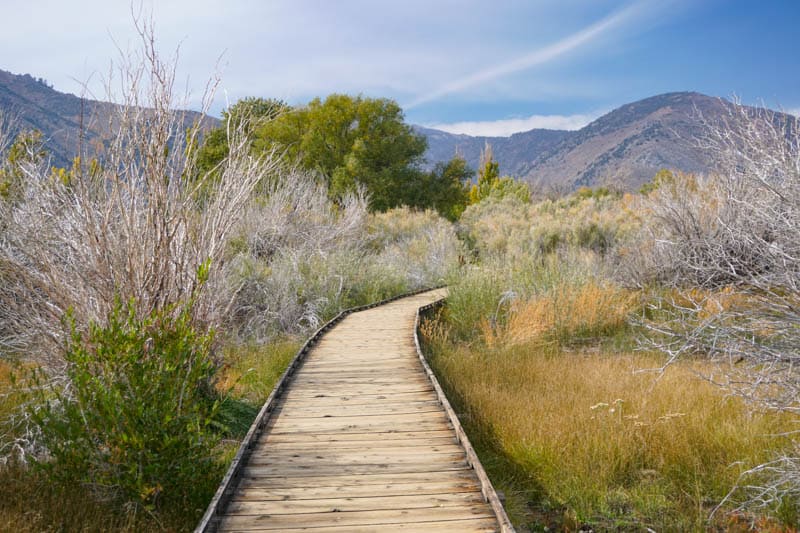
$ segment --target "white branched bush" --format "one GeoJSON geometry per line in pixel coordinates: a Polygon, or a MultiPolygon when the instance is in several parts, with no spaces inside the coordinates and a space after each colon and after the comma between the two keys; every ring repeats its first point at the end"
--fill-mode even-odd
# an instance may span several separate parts
{"type": "MultiPolygon", "coordinates": [[[[644,226],[633,273],[640,285],[656,284],[662,288],[654,302],[653,320],[644,323],[650,330],[649,343],[667,354],[670,361],[682,356],[702,354],[720,363],[721,372],[712,379],[730,393],[743,398],[756,408],[800,415],[800,254],[800,134],[797,118],[765,110],[732,105],[724,122],[710,125],[704,147],[725,163],[713,175],[701,177],[677,175],[660,183],[644,202],[644,226]]],[[[783,457],[756,468],[743,478],[741,486],[749,505],[800,508],[800,472],[796,446],[783,457]]]]}
{"type": "Polygon", "coordinates": [[[234,255],[226,268],[226,282],[233,297],[230,303],[229,324],[243,337],[264,341],[280,333],[298,334],[315,327],[343,307],[362,260],[368,200],[361,192],[345,196],[338,204],[330,200],[327,187],[312,176],[301,172],[288,172],[270,181],[259,200],[250,206],[237,230],[233,246],[234,255]]]}
{"type": "MultiPolygon", "coordinates": [[[[102,325],[118,299],[135,301],[137,315],[143,317],[196,294],[195,320],[212,326],[224,301],[217,290],[223,257],[230,233],[243,213],[255,187],[274,167],[273,158],[251,158],[248,141],[236,131],[230,131],[230,155],[212,174],[197,176],[194,159],[203,125],[179,110],[187,103],[176,96],[174,89],[174,65],[158,58],[150,26],[140,26],[142,52],[125,55],[116,71],[122,91],[108,123],[109,135],[96,159],[82,157],[70,172],[57,174],[33,159],[20,165],[24,181],[19,201],[2,203],[3,234],[0,238],[0,316],[3,345],[29,357],[52,370],[59,368],[65,330],[63,319],[68,310],[80,330],[92,322],[102,325]],[[196,286],[198,268],[207,261],[210,265],[209,281],[202,289],[196,286]]],[[[213,92],[213,83],[203,101],[206,110],[213,92]]],[[[109,96],[115,95],[109,80],[109,96]]]]}
{"type": "Polygon", "coordinates": [[[232,246],[233,256],[226,266],[227,292],[234,295],[228,313],[230,328],[242,338],[263,342],[282,334],[303,334],[317,327],[343,308],[372,302],[410,290],[439,284],[457,263],[461,249],[452,224],[431,212],[416,212],[405,208],[369,215],[367,197],[361,191],[347,195],[335,202],[330,199],[327,188],[312,176],[301,172],[291,172],[273,180],[264,192],[264,196],[249,209],[238,229],[232,246]]]}
{"type": "Polygon", "coordinates": [[[402,207],[383,213],[377,213],[370,218],[369,229],[370,248],[376,253],[375,262],[378,269],[384,271],[386,276],[398,279],[409,289],[414,289],[441,284],[463,258],[464,251],[452,224],[430,209],[422,212],[402,207]]]}

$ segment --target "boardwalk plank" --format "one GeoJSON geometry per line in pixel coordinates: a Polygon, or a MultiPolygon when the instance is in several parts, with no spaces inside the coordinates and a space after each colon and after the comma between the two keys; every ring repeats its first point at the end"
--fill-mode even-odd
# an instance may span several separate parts
{"type": "Polygon", "coordinates": [[[251,498],[233,501],[229,504],[227,513],[232,514],[248,515],[259,514],[279,515],[305,513],[322,513],[430,508],[457,507],[483,503],[483,499],[479,492],[471,492],[444,493],[434,494],[382,496],[375,495],[371,497],[347,497],[276,501],[272,500],[255,500],[251,498]]]}
{"type": "Polygon", "coordinates": [[[467,462],[467,456],[456,435],[434,387],[419,360],[413,338],[414,316],[418,307],[439,297],[437,293],[427,293],[347,316],[331,330],[311,350],[274,406],[260,436],[251,445],[252,451],[218,525],[220,531],[308,531],[323,532],[398,531],[500,531],[496,513],[485,500],[478,477],[467,462]]]}
{"type": "MultiPolygon", "coordinates": [[[[346,486],[346,493],[349,498],[368,498],[378,496],[396,496],[446,494],[452,494],[464,492],[479,492],[479,487],[475,480],[467,478],[461,481],[457,479],[453,480],[451,475],[445,481],[421,481],[412,483],[386,482],[375,484],[346,486]]],[[[334,498],[342,496],[344,486],[339,484],[332,486],[293,487],[273,487],[263,488],[256,485],[243,484],[235,494],[234,501],[251,500],[267,501],[271,500],[278,501],[334,498]]]]}
{"type": "Polygon", "coordinates": [[[344,490],[349,490],[355,487],[397,485],[413,483],[468,482],[477,482],[473,472],[468,467],[462,467],[458,469],[450,469],[441,471],[429,470],[421,472],[381,472],[375,471],[359,475],[352,475],[335,472],[328,475],[311,475],[299,477],[261,476],[263,469],[255,468],[249,468],[245,470],[243,479],[240,484],[240,488],[295,488],[321,487],[340,487],[344,490]]]}
{"type": "MultiPolygon", "coordinates": [[[[446,532],[469,533],[485,533],[499,531],[496,519],[463,519],[461,520],[454,520],[430,522],[421,522],[405,524],[371,524],[367,526],[334,526],[307,528],[291,528],[281,530],[285,533],[311,532],[316,533],[378,533],[400,531],[408,533],[429,533],[446,532]]],[[[243,530],[227,530],[234,532],[243,530]]]]}
{"type": "Polygon", "coordinates": [[[484,504],[455,507],[432,507],[416,509],[337,512],[273,515],[265,514],[243,515],[226,515],[221,524],[221,531],[245,528],[252,531],[265,530],[285,530],[291,528],[307,528],[333,526],[362,526],[374,524],[382,525],[420,523],[438,521],[492,518],[494,515],[490,507],[484,504]]]}

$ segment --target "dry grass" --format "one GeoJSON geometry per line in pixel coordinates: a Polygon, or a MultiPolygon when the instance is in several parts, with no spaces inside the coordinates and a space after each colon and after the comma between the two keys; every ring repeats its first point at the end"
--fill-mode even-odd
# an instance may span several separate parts
{"type": "MultiPolygon", "coordinates": [[[[446,326],[428,323],[425,332],[433,352],[433,363],[466,418],[468,426],[492,456],[488,463],[495,465],[494,476],[512,493],[511,511],[518,525],[557,523],[561,528],[588,522],[597,526],[639,529],[645,526],[663,530],[706,529],[709,512],[725,495],[746,468],[768,459],[786,441],[766,436],[790,429],[787,417],[748,413],[741,401],[724,398],[718,389],[698,376],[716,370],[707,363],[680,361],[662,375],[638,371],[661,364],[651,354],[611,353],[589,350],[569,353],[552,344],[535,342],[549,333],[540,326],[532,327],[530,336],[522,335],[526,328],[550,317],[546,299],[518,305],[502,334],[507,341],[490,346],[457,344],[446,341],[446,326]]],[[[589,318],[597,327],[606,321],[591,305],[570,320],[580,330],[589,318]]],[[[600,286],[588,287],[586,295],[596,292],[601,299],[611,297],[600,286]]],[[[625,297],[616,300],[623,308],[625,297]]]]}
{"type": "Polygon", "coordinates": [[[591,280],[584,284],[561,283],[541,296],[512,303],[504,324],[492,324],[487,320],[483,319],[481,329],[486,342],[491,347],[500,345],[509,346],[524,344],[537,344],[555,342],[561,345],[583,343],[625,328],[628,316],[637,302],[634,294],[610,285],[591,280]]]}

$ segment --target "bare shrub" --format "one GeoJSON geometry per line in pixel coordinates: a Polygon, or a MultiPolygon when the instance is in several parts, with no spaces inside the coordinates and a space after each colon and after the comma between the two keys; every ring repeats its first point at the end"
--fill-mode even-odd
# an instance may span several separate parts
{"type": "Polygon", "coordinates": [[[391,276],[391,272],[402,281],[409,290],[432,286],[443,283],[447,275],[456,267],[463,252],[462,246],[457,237],[453,225],[433,211],[415,211],[406,207],[401,207],[382,213],[374,214],[369,220],[370,246],[376,254],[375,261],[377,266],[391,276]]]}
{"type": "Polygon", "coordinates": [[[463,231],[478,253],[484,256],[492,254],[504,255],[511,261],[527,260],[531,257],[543,257],[556,251],[560,248],[584,249],[591,250],[601,256],[609,254],[637,228],[638,220],[630,207],[632,200],[630,196],[621,197],[604,190],[583,189],[571,195],[556,199],[546,199],[530,204],[513,197],[498,199],[489,198],[467,208],[462,218],[463,231]]]}
{"type": "Polygon", "coordinates": [[[262,198],[251,206],[237,229],[234,247],[236,253],[226,268],[227,291],[233,296],[229,306],[229,323],[241,336],[263,341],[281,332],[293,334],[302,333],[319,325],[323,320],[343,307],[363,257],[368,201],[362,192],[345,196],[338,205],[330,200],[326,186],[307,174],[300,172],[290,172],[274,179],[267,187],[262,198]]]}
{"type": "Polygon", "coordinates": [[[409,290],[439,284],[457,263],[461,249],[452,224],[430,211],[418,212],[405,208],[369,215],[367,196],[361,191],[346,196],[335,202],[331,200],[326,186],[306,173],[292,172],[274,180],[267,188],[263,197],[250,208],[238,229],[232,247],[235,253],[226,267],[227,293],[234,294],[229,307],[229,326],[242,338],[263,342],[282,334],[298,335],[315,328],[344,307],[369,303],[409,290]]]}
{"type": "MultiPolygon", "coordinates": [[[[158,58],[151,25],[137,21],[143,51],[124,55],[116,71],[122,91],[108,124],[109,138],[97,160],[84,155],[70,172],[54,175],[44,164],[24,163],[24,188],[20,202],[2,204],[5,229],[0,241],[0,292],[2,343],[54,371],[62,364],[61,353],[65,330],[61,321],[69,309],[80,330],[93,321],[103,325],[117,298],[136,300],[137,316],[145,316],[172,303],[182,301],[196,290],[196,275],[201,263],[211,261],[209,283],[200,290],[194,319],[213,325],[219,306],[217,286],[226,242],[255,186],[275,166],[271,158],[252,159],[247,141],[236,131],[230,131],[231,145],[229,157],[211,174],[196,176],[194,155],[202,130],[202,121],[192,122],[180,108],[187,102],[175,96],[175,66],[158,58]]],[[[216,83],[212,81],[203,100],[206,111],[216,83]]],[[[109,96],[115,96],[109,80],[109,96]]]]}
{"type": "MultiPolygon", "coordinates": [[[[719,363],[720,368],[712,380],[730,393],[746,399],[753,408],[800,414],[800,376],[796,371],[800,360],[800,166],[800,134],[796,118],[766,110],[732,106],[722,122],[711,124],[703,145],[724,163],[714,175],[702,177],[676,175],[651,193],[644,204],[646,224],[638,251],[637,280],[642,286],[653,282],[673,289],[657,294],[652,311],[654,319],[645,323],[652,333],[648,342],[667,354],[670,361],[687,354],[702,354],[719,363]]],[[[787,497],[796,508],[799,504],[800,473],[795,449],[775,461],[753,469],[742,485],[752,504],[774,508],[787,497]]]]}

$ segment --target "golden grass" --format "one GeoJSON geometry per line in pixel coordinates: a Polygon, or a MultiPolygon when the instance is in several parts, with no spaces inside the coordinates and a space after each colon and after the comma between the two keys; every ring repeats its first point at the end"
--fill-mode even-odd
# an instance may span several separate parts
{"type": "MultiPolygon", "coordinates": [[[[741,403],[727,398],[697,374],[713,370],[706,363],[682,362],[670,367],[662,376],[637,371],[658,365],[657,359],[645,354],[566,353],[556,348],[526,345],[490,349],[451,344],[442,339],[442,331],[428,325],[427,332],[434,352],[433,365],[458,401],[479,441],[491,441],[495,452],[505,457],[505,471],[498,476],[527,480],[513,485],[523,500],[536,499],[526,512],[538,507],[561,510],[579,522],[588,522],[607,527],[653,527],[659,530],[704,529],[709,510],[722,499],[744,469],[770,457],[770,452],[784,443],[779,439],[766,436],[790,428],[788,420],[776,415],[749,414],[741,403]]],[[[518,524],[532,519],[523,512],[516,512],[518,524]]]]}
{"type": "Polygon", "coordinates": [[[627,319],[636,301],[635,295],[631,293],[612,286],[594,281],[579,285],[562,283],[546,293],[526,301],[516,302],[510,308],[506,322],[493,327],[485,319],[480,326],[485,340],[489,346],[501,345],[506,346],[557,341],[561,344],[572,344],[582,342],[612,333],[625,327],[627,323],[627,319]]]}

